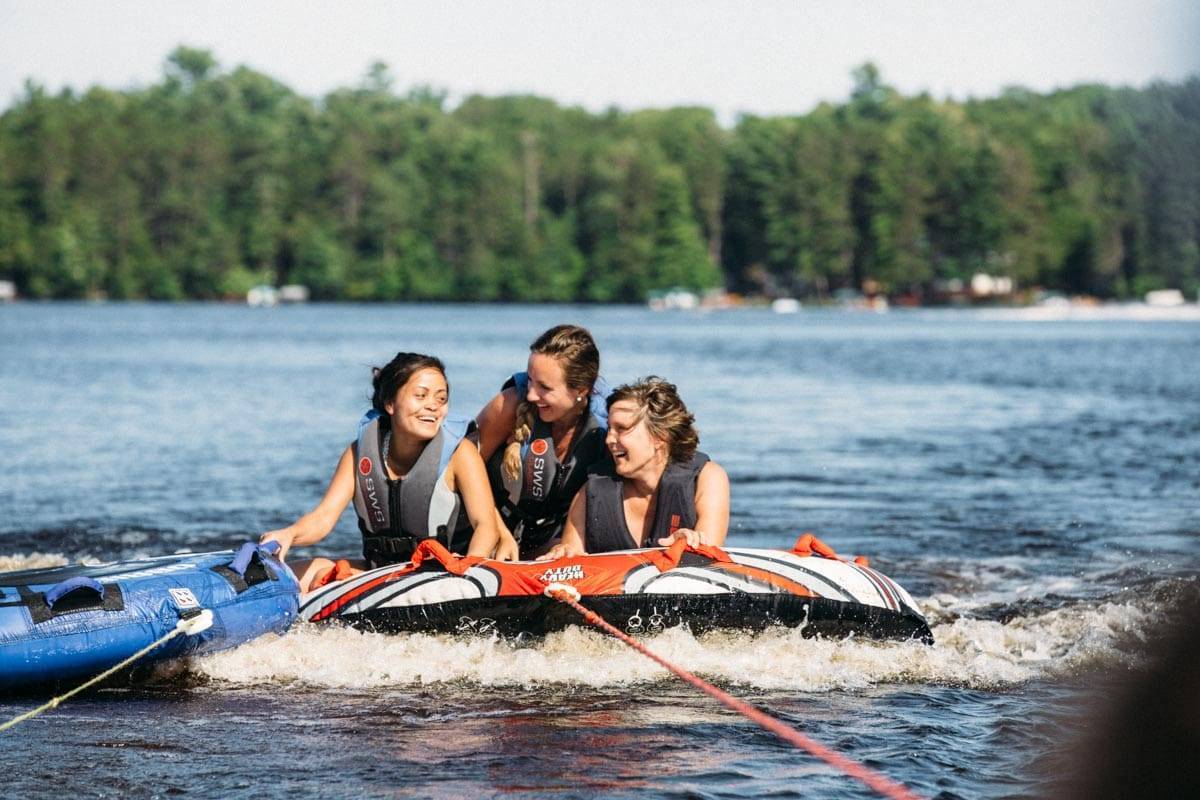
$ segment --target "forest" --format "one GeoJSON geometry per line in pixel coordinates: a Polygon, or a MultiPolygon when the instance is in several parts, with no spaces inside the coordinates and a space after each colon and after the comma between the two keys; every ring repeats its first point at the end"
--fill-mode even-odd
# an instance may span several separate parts
{"type": "Polygon", "coordinates": [[[1017,286],[1102,298],[1130,298],[1158,288],[1178,288],[1194,299],[1200,287],[1200,77],[1138,89],[1085,85],[1041,95],[1013,87],[992,98],[957,101],[898,94],[871,63],[855,69],[850,97],[791,117],[743,116],[727,127],[707,108],[591,112],[533,96],[467,97],[452,108],[445,93],[425,86],[399,92],[386,65],[374,64],[359,84],[313,100],[246,66],[223,70],[211,52],[179,47],[166,60],[162,80],[146,88],[48,92],[31,82],[0,116],[0,273],[24,298],[238,299],[255,284],[304,284],[316,299],[357,301],[642,302],[650,292],[675,287],[821,299],[848,288],[928,300],[939,284],[983,273],[1012,278],[1017,286]]]}

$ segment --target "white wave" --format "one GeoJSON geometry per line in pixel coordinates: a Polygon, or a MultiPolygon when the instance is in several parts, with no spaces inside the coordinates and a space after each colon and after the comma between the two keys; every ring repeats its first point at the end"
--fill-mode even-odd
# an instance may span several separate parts
{"type": "Polygon", "coordinates": [[[61,554],[56,554],[33,552],[32,553],[7,556],[0,556],[0,572],[19,571],[58,567],[63,566],[69,563],[67,558],[61,554]]]}
{"type": "Polygon", "coordinates": [[[1101,560],[1083,574],[1062,574],[1042,572],[1044,564],[1034,557],[1006,556],[1000,557],[960,561],[944,560],[937,563],[937,571],[942,582],[947,584],[948,589],[922,601],[922,610],[931,624],[962,616],[971,616],[988,607],[1041,600],[1049,596],[1084,598],[1103,584],[1097,577],[1123,563],[1121,559],[1101,560]]]}
{"type": "Polygon", "coordinates": [[[0,556],[0,573],[12,571],[19,571],[54,568],[74,564],[89,566],[104,563],[89,554],[71,559],[59,553],[43,553],[35,551],[30,553],[5,556],[0,556]]]}
{"type": "MultiPolygon", "coordinates": [[[[818,692],[861,688],[880,683],[945,683],[985,689],[1070,673],[1098,663],[1127,661],[1134,656],[1122,647],[1150,621],[1151,612],[1124,603],[1064,608],[1007,622],[962,618],[934,627],[935,645],[849,640],[808,640],[796,629],[773,629],[762,633],[720,632],[697,637],[685,629],[669,630],[644,640],[651,649],[685,668],[725,685],[818,692]]],[[[664,669],[620,642],[590,629],[572,628],[527,645],[506,640],[418,634],[382,635],[334,627],[300,625],[283,637],[269,636],[232,651],[204,657],[192,663],[192,671],[216,680],[245,685],[296,684],[327,688],[360,689],[459,682],[484,686],[528,688],[551,684],[603,687],[654,682],[668,677],[664,669]]]]}

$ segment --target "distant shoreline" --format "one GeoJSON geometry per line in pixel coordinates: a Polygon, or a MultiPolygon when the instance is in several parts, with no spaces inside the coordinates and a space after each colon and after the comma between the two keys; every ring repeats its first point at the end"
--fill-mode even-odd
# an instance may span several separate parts
{"type": "Polygon", "coordinates": [[[317,104],[263,73],[244,67],[224,71],[208,51],[182,47],[170,54],[161,83],[138,89],[47,92],[35,85],[0,117],[0,279],[22,297],[187,299],[239,298],[260,287],[303,288],[320,300],[637,303],[678,288],[701,295],[711,286],[749,297],[918,306],[1031,293],[1036,287],[1068,297],[1139,300],[1150,292],[1178,290],[1191,301],[1200,289],[1200,253],[1194,237],[1200,196],[1200,77],[1135,90],[1088,85],[1042,94],[1013,88],[992,99],[957,102],[900,94],[869,62],[853,70],[851,96],[798,117],[744,117],[731,130],[720,127],[711,109],[696,107],[594,114],[534,96],[470,97],[454,107],[429,89],[396,94],[384,69],[361,85],[336,91],[317,104]]]}
{"type": "MultiPolygon", "coordinates": [[[[1111,321],[1173,321],[1200,322],[1200,303],[1187,303],[1175,306],[1156,306],[1144,303],[1115,301],[1104,303],[1058,304],[1047,305],[955,304],[893,307],[884,312],[835,304],[805,304],[795,311],[776,315],[781,317],[810,314],[841,314],[866,317],[893,314],[910,317],[922,314],[970,314],[981,321],[1080,322],[1111,321]]],[[[376,309],[391,307],[492,307],[571,308],[581,310],[644,310],[656,315],[675,316],[750,313],[773,313],[768,302],[759,302],[716,308],[674,309],[656,310],[638,303],[577,303],[482,301],[352,301],[338,300],[286,303],[268,307],[255,307],[244,302],[196,299],[180,300],[20,299],[0,303],[0,315],[5,308],[29,307],[80,306],[97,307],[144,306],[148,307],[189,306],[235,309],[243,308],[258,313],[270,313],[279,309],[313,307],[360,307],[376,309]]]]}

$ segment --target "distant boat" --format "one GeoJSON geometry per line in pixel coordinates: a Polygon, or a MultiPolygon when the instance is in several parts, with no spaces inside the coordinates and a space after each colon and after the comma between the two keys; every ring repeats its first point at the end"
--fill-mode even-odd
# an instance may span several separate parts
{"type": "Polygon", "coordinates": [[[13,302],[16,298],[16,287],[14,282],[6,280],[0,280],[0,302],[13,302]]]}
{"type": "Polygon", "coordinates": [[[1164,289],[1148,292],[1145,296],[1145,303],[1150,306],[1157,307],[1173,307],[1185,305],[1185,299],[1183,293],[1177,289],[1164,289]]]}
{"type": "Polygon", "coordinates": [[[268,307],[276,305],[279,301],[279,292],[275,287],[267,285],[260,285],[252,288],[247,292],[246,301],[248,305],[258,307],[268,307]]]}
{"type": "Polygon", "coordinates": [[[770,307],[772,312],[778,314],[791,314],[796,313],[801,309],[801,304],[798,299],[790,297],[783,297],[773,300],[770,307]]]}

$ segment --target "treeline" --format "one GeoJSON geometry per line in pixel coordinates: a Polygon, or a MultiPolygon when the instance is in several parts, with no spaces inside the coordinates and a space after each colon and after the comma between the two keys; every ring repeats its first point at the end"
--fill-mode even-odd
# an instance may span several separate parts
{"type": "Polygon", "coordinates": [[[1041,96],[1014,88],[998,98],[961,103],[898,95],[869,64],[856,71],[852,97],[799,117],[743,118],[730,131],[703,108],[593,114],[536,97],[469,98],[451,111],[443,94],[422,88],[397,96],[384,66],[374,66],[361,85],[312,101],[250,68],[221,72],[210,52],[181,48],[170,55],[162,82],[142,90],[47,93],[33,84],[0,118],[0,279],[13,280],[22,296],[179,299],[237,297],[257,283],[305,283],[317,298],[359,300],[640,301],[651,291],[673,287],[814,295],[863,286],[920,296],[939,282],[983,272],[1013,277],[1018,284],[1107,297],[1137,296],[1152,288],[1200,288],[1200,79],[1137,90],[1085,86],[1041,96]]]}

